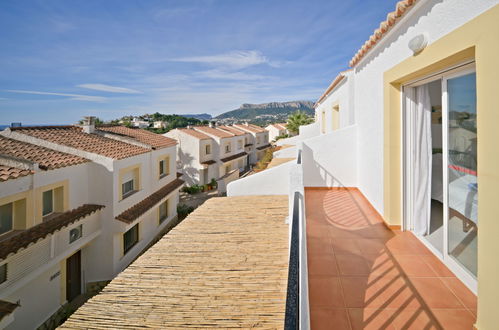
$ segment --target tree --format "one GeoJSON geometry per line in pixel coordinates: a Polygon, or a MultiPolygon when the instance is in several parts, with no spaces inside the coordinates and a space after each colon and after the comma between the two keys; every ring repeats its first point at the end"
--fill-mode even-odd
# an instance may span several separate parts
{"type": "Polygon", "coordinates": [[[308,116],[305,112],[298,110],[289,116],[287,120],[287,129],[291,132],[296,134],[299,133],[299,127],[303,125],[307,125],[313,123],[314,119],[313,118],[308,116]]]}

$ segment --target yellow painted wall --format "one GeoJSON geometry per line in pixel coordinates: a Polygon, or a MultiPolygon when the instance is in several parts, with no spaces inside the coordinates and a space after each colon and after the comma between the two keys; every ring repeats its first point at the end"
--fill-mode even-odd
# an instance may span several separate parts
{"type": "Polygon", "coordinates": [[[478,208],[479,220],[478,243],[478,316],[476,325],[478,329],[495,329],[499,323],[497,300],[499,296],[499,260],[496,255],[499,250],[499,127],[499,5],[498,5],[433,43],[419,54],[410,58],[395,66],[384,74],[384,199],[385,221],[392,225],[402,224],[402,174],[401,161],[402,157],[401,134],[401,86],[409,81],[449,67],[465,60],[474,58],[476,62],[477,90],[478,164],[478,208]]]}
{"type": "Polygon", "coordinates": [[[54,212],[64,212],[69,210],[69,180],[64,180],[52,184],[39,187],[34,190],[35,208],[34,214],[35,216],[34,221],[34,225],[42,222],[43,217],[42,213],[43,209],[43,203],[42,196],[43,192],[54,189],[54,212]]]}
{"type": "Polygon", "coordinates": [[[335,105],[334,105],[331,112],[332,112],[332,129],[333,131],[339,129],[340,127],[340,118],[339,105],[337,104],[335,105]]]}
{"type": "Polygon", "coordinates": [[[122,188],[123,178],[125,174],[131,171],[135,171],[133,175],[135,179],[136,183],[136,190],[140,190],[141,188],[141,166],[140,164],[136,164],[119,170],[119,176],[118,185],[119,199],[122,200],[123,198],[122,188]]]}

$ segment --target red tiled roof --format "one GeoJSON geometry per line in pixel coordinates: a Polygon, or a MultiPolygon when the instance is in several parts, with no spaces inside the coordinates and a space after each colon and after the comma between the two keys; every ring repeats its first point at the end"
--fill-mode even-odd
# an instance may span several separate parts
{"type": "Polygon", "coordinates": [[[247,124],[238,124],[233,126],[239,129],[247,130],[256,133],[265,132],[265,129],[262,128],[256,125],[251,124],[245,125],[247,124]]]}
{"type": "Polygon", "coordinates": [[[179,131],[192,136],[201,140],[212,139],[211,137],[205,134],[190,128],[178,128],[179,131]]]}
{"type": "Polygon", "coordinates": [[[418,0],[405,0],[399,1],[396,5],[396,10],[388,14],[386,20],[380,23],[380,26],[374,32],[370,37],[358,51],[349,63],[350,67],[355,66],[383,37],[389,30],[395,26],[398,21],[410,10],[417,1],[418,0]]]}
{"type": "Polygon", "coordinates": [[[103,205],[85,204],[70,211],[65,212],[47,221],[43,222],[28,229],[20,231],[8,238],[0,241],[0,260],[5,259],[12,253],[17,253],[20,249],[28,247],[31,243],[35,243],[39,240],[44,238],[48,235],[69,225],[105,207],[103,205]]]}
{"type": "Polygon", "coordinates": [[[0,155],[4,155],[16,158],[23,159],[39,164],[40,168],[50,170],[79,164],[90,161],[85,158],[57,151],[44,147],[0,136],[0,155]]]}
{"type": "Polygon", "coordinates": [[[130,208],[126,210],[119,215],[115,217],[115,219],[126,223],[130,224],[157,204],[162,199],[172,192],[179,188],[184,184],[183,180],[177,178],[155,192],[130,208]]]}
{"type": "Polygon", "coordinates": [[[6,316],[12,313],[16,308],[20,306],[19,304],[15,303],[8,302],[6,301],[0,300],[0,321],[6,316]]]}
{"type": "Polygon", "coordinates": [[[258,150],[261,150],[266,149],[272,146],[269,144],[255,148],[258,150]]]}
{"type": "Polygon", "coordinates": [[[19,169],[17,168],[0,165],[0,182],[9,180],[10,179],[14,179],[32,174],[34,173],[33,171],[29,170],[19,169]]]}
{"type": "Polygon", "coordinates": [[[149,152],[149,149],[141,147],[124,142],[108,138],[95,134],[90,134],[83,132],[82,128],[74,126],[42,126],[38,127],[21,127],[11,128],[12,131],[48,141],[77,149],[115,159],[122,159],[138,155],[144,153],[149,152]]]}
{"type": "Polygon", "coordinates": [[[336,86],[345,78],[345,74],[348,72],[352,70],[353,69],[348,69],[350,70],[346,70],[339,73],[331,83],[326,90],[320,97],[316,103],[316,106],[321,103],[336,86]]]}
{"type": "Polygon", "coordinates": [[[246,152],[243,152],[239,153],[235,155],[234,155],[221,159],[220,160],[225,163],[226,162],[242,157],[247,155],[247,153],[246,152]]]}
{"type": "Polygon", "coordinates": [[[241,136],[246,134],[246,132],[242,131],[241,130],[236,128],[232,126],[218,126],[217,128],[227,131],[237,136],[241,136]]]}
{"type": "Polygon", "coordinates": [[[143,129],[135,128],[130,128],[123,126],[98,126],[97,129],[103,131],[115,134],[129,137],[135,139],[140,142],[151,146],[151,147],[159,149],[174,146],[178,143],[175,140],[143,129]]]}
{"type": "Polygon", "coordinates": [[[195,126],[194,129],[210,135],[215,136],[221,138],[233,137],[235,135],[224,130],[218,129],[213,127],[205,126],[195,126]]]}

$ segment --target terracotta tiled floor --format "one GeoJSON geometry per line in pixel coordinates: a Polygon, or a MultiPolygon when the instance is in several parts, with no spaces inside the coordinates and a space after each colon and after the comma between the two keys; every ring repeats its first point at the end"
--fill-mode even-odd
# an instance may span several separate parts
{"type": "Polygon", "coordinates": [[[312,329],[472,329],[476,316],[476,296],[470,291],[410,232],[392,231],[384,225],[381,218],[359,191],[354,189],[319,190],[306,189],[307,234],[309,278],[309,293],[312,329]]]}

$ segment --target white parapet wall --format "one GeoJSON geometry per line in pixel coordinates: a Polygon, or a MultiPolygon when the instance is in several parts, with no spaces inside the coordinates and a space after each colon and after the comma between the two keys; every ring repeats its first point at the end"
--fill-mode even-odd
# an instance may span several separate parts
{"type": "Polygon", "coordinates": [[[295,146],[291,146],[293,147],[288,147],[274,152],[273,154],[273,158],[296,158],[297,156],[297,147],[295,146]]]}
{"type": "Polygon", "coordinates": [[[302,146],[303,178],[305,187],[356,187],[358,183],[357,179],[358,157],[357,152],[358,148],[357,143],[357,126],[353,125],[338,130],[303,141],[302,146]]]}
{"type": "Polygon", "coordinates": [[[280,146],[287,145],[296,145],[300,142],[313,137],[320,135],[319,123],[315,122],[313,123],[308,125],[304,125],[299,127],[299,134],[295,136],[289,138],[277,140],[276,145],[280,146]]]}
{"type": "Polygon", "coordinates": [[[289,190],[290,170],[294,162],[288,162],[265,170],[249,176],[229,183],[227,187],[227,196],[263,195],[289,195],[289,190]]]}

